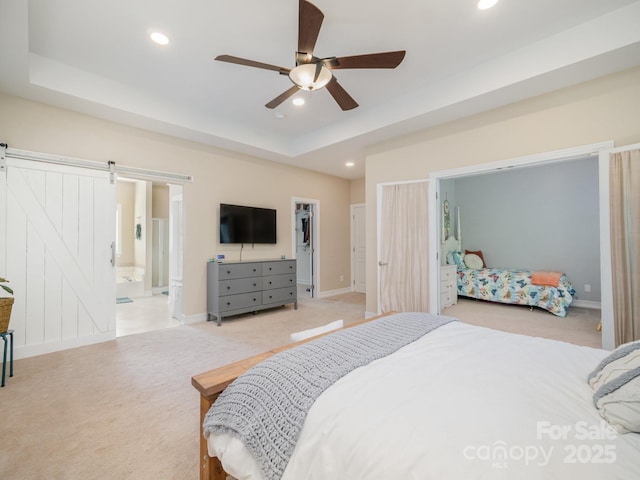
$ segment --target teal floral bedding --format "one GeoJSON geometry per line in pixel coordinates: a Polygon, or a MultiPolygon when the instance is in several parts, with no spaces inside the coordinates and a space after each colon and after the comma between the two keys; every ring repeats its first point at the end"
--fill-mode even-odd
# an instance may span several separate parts
{"type": "Polygon", "coordinates": [[[566,317],[567,309],[571,303],[576,292],[567,277],[563,274],[557,287],[537,285],[532,284],[531,279],[533,272],[525,270],[493,269],[487,268],[476,270],[458,266],[457,272],[458,278],[457,285],[458,295],[494,302],[533,306],[542,308],[560,317],[566,317]]]}

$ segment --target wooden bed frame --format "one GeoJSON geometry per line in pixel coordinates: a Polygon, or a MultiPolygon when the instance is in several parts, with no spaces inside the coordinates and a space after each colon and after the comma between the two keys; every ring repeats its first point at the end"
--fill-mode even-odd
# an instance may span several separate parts
{"type": "MultiPolygon", "coordinates": [[[[227,474],[224,470],[219,459],[208,455],[207,441],[203,433],[203,425],[204,419],[211,406],[226,387],[230,384],[240,375],[259,363],[275,354],[331,333],[327,332],[301,341],[291,343],[263,353],[192,377],[192,384],[200,393],[200,436],[199,440],[200,448],[199,464],[200,480],[226,480],[227,474]]],[[[389,313],[356,322],[343,328],[350,328],[393,313],[389,313]]]]}

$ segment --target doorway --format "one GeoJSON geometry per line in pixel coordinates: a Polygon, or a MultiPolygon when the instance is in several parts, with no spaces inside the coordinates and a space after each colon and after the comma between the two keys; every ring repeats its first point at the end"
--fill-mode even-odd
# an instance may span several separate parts
{"type": "Polygon", "coordinates": [[[292,206],[293,213],[292,222],[293,227],[292,238],[292,245],[296,262],[298,294],[298,298],[317,298],[317,279],[318,264],[317,259],[319,231],[318,219],[319,215],[319,200],[303,199],[293,199],[292,206]]]}
{"type": "MultiPolygon", "coordinates": [[[[439,256],[442,233],[442,187],[441,182],[452,179],[490,173],[496,171],[513,168],[513,169],[554,164],[584,158],[597,158],[600,151],[612,148],[612,142],[604,142],[597,144],[589,145],[519,158],[439,172],[434,172],[430,175],[429,206],[429,245],[430,257],[429,284],[437,287],[429,289],[430,293],[429,303],[431,313],[437,314],[441,312],[440,297],[440,266],[443,260],[439,256]]],[[[608,186],[603,184],[602,169],[602,158],[600,164],[599,192],[600,206],[608,199],[608,186]]],[[[601,307],[603,312],[607,307],[607,298],[604,294],[606,289],[610,287],[605,278],[601,275],[600,287],[603,292],[601,307]]],[[[603,347],[608,349],[610,332],[606,331],[610,326],[603,325],[603,347]]],[[[603,230],[601,221],[601,244],[600,255],[608,257],[609,253],[604,251],[604,245],[602,241],[603,230]]]]}
{"type": "MultiPolygon", "coordinates": [[[[180,253],[171,249],[171,237],[174,229],[182,230],[182,222],[171,222],[172,212],[176,206],[171,201],[171,190],[175,186],[156,180],[145,180],[118,176],[117,199],[117,212],[116,315],[116,335],[121,336],[180,325],[181,311],[181,301],[179,315],[175,312],[177,295],[170,295],[171,279],[182,275],[173,275],[172,268],[182,264],[172,258],[180,253]]],[[[182,186],[176,186],[180,190],[181,195],[182,186]]]]}

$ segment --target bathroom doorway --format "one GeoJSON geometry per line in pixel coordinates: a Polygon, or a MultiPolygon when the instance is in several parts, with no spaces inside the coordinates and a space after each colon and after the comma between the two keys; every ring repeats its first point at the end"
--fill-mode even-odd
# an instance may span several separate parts
{"type": "Polygon", "coordinates": [[[170,270],[182,265],[181,261],[172,260],[172,256],[182,255],[181,250],[171,249],[171,237],[182,237],[182,212],[175,213],[177,206],[182,209],[182,202],[175,204],[171,199],[177,188],[182,195],[182,186],[169,185],[165,182],[135,179],[119,176],[117,185],[116,244],[116,335],[120,336],[179,325],[182,314],[181,307],[182,303],[181,272],[174,273],[170,270]],[[180,289],[171,288],[173,278],[180,278],[180,289]],[[171,221],[172,215],[179,217],[180,221],[171,221]],[[179,311],[176,315],[176,303],[179,303],[179,311]],[[171,232],[177,228],[180,232],[171,232]]]}

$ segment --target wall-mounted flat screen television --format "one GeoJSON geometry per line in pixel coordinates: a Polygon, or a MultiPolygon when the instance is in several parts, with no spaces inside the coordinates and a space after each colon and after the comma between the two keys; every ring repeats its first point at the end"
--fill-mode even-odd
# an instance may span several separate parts
{"type": "Polygon", "coordinates": [[[244,206],[225,204],[220,204],[220,244],[227,244],[239,243],[244,244],[276,244],[276,210],[272,209],[244,206]]]}

